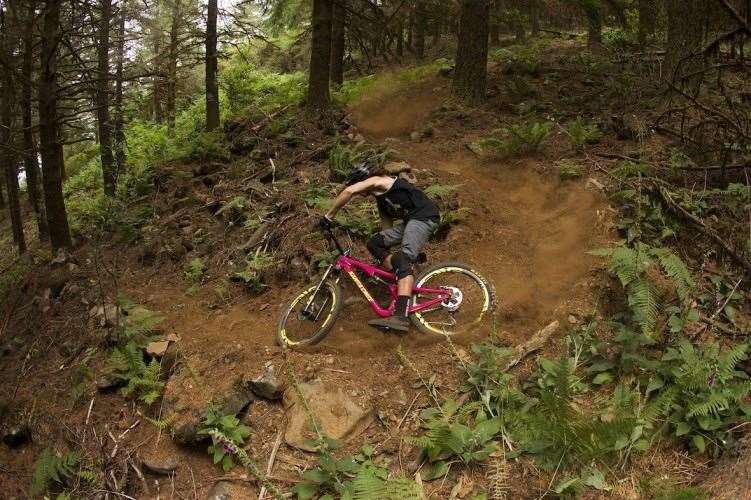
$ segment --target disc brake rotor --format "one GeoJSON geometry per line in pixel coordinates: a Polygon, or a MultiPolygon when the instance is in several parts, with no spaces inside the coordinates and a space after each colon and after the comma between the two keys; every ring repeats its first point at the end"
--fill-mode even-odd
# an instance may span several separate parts
{"type": "Polygon", "coordinates": [[[451,292],[451,296],[447,299],[440,303],[444,308],[450,312],[454,312],[458,310],[462,303],[463,299],[463,295],[460,289],[455,287],[442,287],[443,289],[451,292]]]}

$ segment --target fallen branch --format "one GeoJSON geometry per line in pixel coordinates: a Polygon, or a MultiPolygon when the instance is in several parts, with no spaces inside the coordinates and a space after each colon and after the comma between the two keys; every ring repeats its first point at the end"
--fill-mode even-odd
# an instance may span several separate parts
{"type": "Polygon", "coordinates": [[[705,316],[704,314],[700,314],[700,320],[708,325],[713,327],[727,335],[734,336],[747,335],[749,332],[742,332],[734,330],[719,321],[714,319],[715,318],[705,316]]]}
{"type": "MultiPolygon", "coordinates": [[[[266,473],[267,477],[271,476],[276,456],[282,440],[283,432],[284,431],[280,430],[274,443],[267,466],[266,473]]],[[[264,496],[266,495],[267,489],[265,485],[263,485],[259,493],[258,500],[263,500],[264,496]]]]}
{"type": "Polygon", "coordinates": [[[515,347],[515,353],[500,370],[502,372],[508,371],[515,366],[532,353],[542,348],[550,338],[559,328],[559,322],[556,320],[537,332],[527,341],[515,347]]]}

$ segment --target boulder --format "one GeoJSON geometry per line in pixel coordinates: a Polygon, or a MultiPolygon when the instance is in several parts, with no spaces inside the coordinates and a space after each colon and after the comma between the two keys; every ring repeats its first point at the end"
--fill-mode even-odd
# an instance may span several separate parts
{"type": "Polygon", "coordinates": [[[253,380],[250,384],[251,389],[255,395],[267,400],[277,400],[282,399],[284,390],[284,383],[278,379],[275,373],[273,365],[269,365],[264,374],[253,380]]]}
{"type": "Polygon", "coordinates": [[[142,465],[144,470],[153,474],[168,476],[174,474],[178,466],[178,461],[177,457],[171,456],[161,457],[155,456],[153,457],[146,457],[142,459],[142,465]]]}
{"type": "Polygon", "coordinates": [[[118,319],[122,323],[124,315],[123,311],[116,305],[110,303],[108,304],[95,306],[90,309],[89,313],[89,317],[94,319],[99,327],[111,327],[116,326],[118,319]]]}
{"type": "Polygon", "coordinates": [[[218,481],[212,486],[207,495],[207,500],[246,500],[258,498],[258,492],[252,486],[242,483],[226,481],[218,481]]]}
{"type": "Polygon", "coordinates": [[[177,415],[173,425],[175,441],[182,444],[195,444],[205,439],[206,436],[198,434],[202,422],[210,408],[216,408],[221,415],[237,415],[256,399],[247,382],[241,378],[237,380],[228,387],[215,387],[211,399],[199,397],[193,387],[193,378],[188,374],[182,373],[176,376],[171,377],[165,389],[164,402],[165,410],[164,415],[173,413],[177,415]]]}
{"type": "Polygon", "coordinates": [[[122,378],[116,376],[112,373],[107,373],[102,375],[96,379],[96,386],[99,391],[104,392],[112,391],[125,385],[125,380],[122,378]]]}
{"type": "MultiPolygon", "coordinates": [[[[374,421],[374,413],[372,408],[363,409],[344,393],[342,388],[330,384],[326,384],[319,379],[300,385],[300,389],[306,399],[311,410],[320,424],[322,432],[332,439],[347,441],[363,432],[374,421]]],[[[317,438],[310,428],[309,418],[304,405],[300,403],[295,389],[291,387],[286,390],[284,396],[284,403],[287,410],[287,425],[284,437],[288,445],[307,451],[316,451],[305,441],[317,438]]]]}
{"type": "Polygon", "coordinates": [[[3,443],[12,448],[17,448],[31,440],[31,431],[28,425],[20,425],[9,429],[2,439],[3,443]]]}

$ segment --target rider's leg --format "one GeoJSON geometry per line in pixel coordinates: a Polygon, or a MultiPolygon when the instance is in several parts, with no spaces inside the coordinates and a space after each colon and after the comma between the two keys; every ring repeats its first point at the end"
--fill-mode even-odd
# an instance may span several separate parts
{"type": "Polygon", "coordinates": [[[405,227],[402,223],[386,229],[371,237],[366,246],[370,252],[377,261],[382,263],[387,270],[392,271],[392,266],[390,252],[390,248],[402,243],[405,227]]]}
{"type": "Polygon", "coordinates": [[[370,325],[405,331],[409,329],[408,311],[415,282],[412,266],[431,234],[437,227],[437,223],[432,221],[422,221],[410,220],[403,229],[402,245],[401,250],[384,259],[393,268],[398,280],[398,288],[394,314],[390,317],[371,321],[370,325]]]}

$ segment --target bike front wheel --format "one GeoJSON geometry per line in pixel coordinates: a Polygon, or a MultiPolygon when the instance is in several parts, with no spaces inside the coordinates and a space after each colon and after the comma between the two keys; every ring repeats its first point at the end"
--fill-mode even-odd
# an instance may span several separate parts
{"type": "Polygon", "coordinates": [[[328,280],[320,285],[320,288],[316,294],[316,286],[312,286],[295,297],[283,312],[277,331],[277,339],[280,345],[290,348],[316,344],[323,340],[332,328],[342,308],[342,291],[338,283],[328,280]]]}
{"type": "MultiPolygon", "coordinates": [[[[423,333],[449,336],[467,332],[479,326],[492,312],[495,306],[495,295],[492,286],[477,272],[464,263],[439,263],[424,271],[416,280],[415,288],[442,289],[451,292],[451,298],[430,308],[414,313],[410,317],[413,324],[423,333]]],[[[427,301],[435,295],[414,293],[412,304],[416,305],[421,301],[427,301]]]]}

